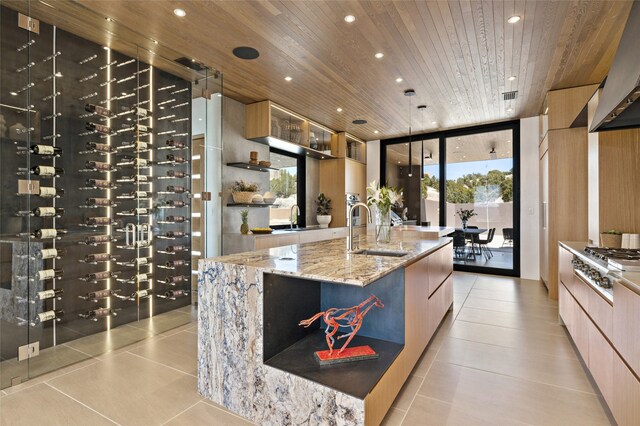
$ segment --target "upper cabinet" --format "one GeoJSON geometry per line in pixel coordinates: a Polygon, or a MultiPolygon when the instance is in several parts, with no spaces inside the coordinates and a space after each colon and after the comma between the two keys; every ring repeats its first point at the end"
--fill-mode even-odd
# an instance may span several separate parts
{"type": "Polygon", "coordinates": [[[548,117],[548,123],[544,123],[548,130],[564,129],[574,127],[586,127],[587,123],[587,103],[594,93],[598,88],[597,84],[591,85],[576,87],[548,92],[543,107],[543,115],[548,117]]]}
{"type": "Polygon", "coordinates": [[[305,154],[313,158],[322,159],[335,158],[333,147],[337,145],[337,136],[335,132],[323,126],[267,100],[246,106],[246,114],[245,135],[247,139],[266,144],[272,147],[297,154],[305,154]]]}
{"type": "Polygon", "coordinates": [[[332,154],[338,158],[346,158],[357,161],[366,165],[366,145],[364,141],[346,132],[339,132],[332,147],[332,154]]]}

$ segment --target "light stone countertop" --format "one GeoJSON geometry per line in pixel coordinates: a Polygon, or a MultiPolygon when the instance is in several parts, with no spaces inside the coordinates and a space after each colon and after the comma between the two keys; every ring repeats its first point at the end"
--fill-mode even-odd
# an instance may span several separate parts
{"type": "Polygon", "coordinates": [[[390,244],[377,244],[372,236],[362,236],[360,240],[360,249],[371,249],[391,251],[404,251],[409,253],[402,257],[379,256],[348,253],[345,238],[280,247],[200,260],[199,265],[200,271],[208,263],[218,263],[258,268],[264,272],[321,281],[360,286],[365,286],[397,269],[411,264],[451,242],[450,238],[427,240],[400,241],[393,238],[390,244]]]}

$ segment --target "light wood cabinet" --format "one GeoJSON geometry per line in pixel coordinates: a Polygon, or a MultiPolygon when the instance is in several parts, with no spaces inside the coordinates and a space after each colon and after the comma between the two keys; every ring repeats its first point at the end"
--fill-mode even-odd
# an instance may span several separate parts
{"type": "Polygon", "coordinates": [[[451,306],[453,302],[453,277],[450,275],[429,298],[428,306],[429,316],[429,328],[430,336],[434,334],[443,317],[451,306]]]}
{"type": "Polygon", "coordinates": [[[296,232],[262,235],[258,235],[224,234],[224,255],[272,248],[295,244],[299,244],[341,238],[347,237],[347,228],[329,228],[325,229],[314,229],[296,232]]]}
{"type": "MultiPolygon", "coordinates": [[[[545,104],[545,110],[548,115],[548,130],[572,128],[583,111],[589,100],[597,89],[598,85],[596,84],[566,89],[551,91],[547,93],[545,104]]],[[[586,117],[584,117],[584,122],[581,126],[586,126],[586,117]]]]}
{"type": "Polygon", "coordinates": [[[614,358],[613,369],[613,378],[614,386],[612,411],[618,426],[636,426],[640,424],[640,382],[633,374],[620,358],[616,355],[614,358]]]}
{"type": "Polygon", "coordinates": [[[405,354],[405,362],[412,367],[418,360],[427,345],[431,335],[429,328],[429,317],[428,298],[429,280],[432,276],[433,271],[430,270],[430,260],[435,253],[422,259],[406,268],[405,273],[405,347],[403,351],[405,354]]]}
{"type": "Polygon", "coordinates": [[[587,310],[589,314],[594,322],[602,332],[609,340],[613,340],[613,308],[611,304],[595,291],[590,291],[588,295],[588,306],[587,310]]]}
{"type": "Polygon", "coordinates": [[[245,138],[257,142],[263,143],[275,148],[298,154],[305,154],[318,159],[333,158],[332,150],[336,143],[337,136],[336,132],[310,120],[271,101],[268,100],[247,105],[245,111],[245,138]]]}
{"type": "Polygon", "coordinates": [[[589,323],[588,331],[589,349],[589,358],[588,367],[606,402],[611,408],[614,399],[613,394],[614,381],[613,374],[614,362],[615,352],[607,340],[593,324],[589,323]]]}
{"type": "Polygon", "coordinates": [[[541,220],[541,277],[547,286],[550,299],[558,299],[558,241],[586,241],[588,236],[587,223],[587,185],[587,132],[586,127],[572,129],[551,130],[547,133],[548,143],[548,151],[541,159],[541,220]]]}
{"type": "MultiPolygon", "coordinates": [[[[346,193],[359,194],[361,201],[366,202],[366,165],[348,158],[339,158],[337,159],[327,160],[320,162],[320,191],[328,197],[332,199],[332,220],[330,224],[331,227],[342,227],[347,226],[346,193]]],[[[363,219],[362,225],[365,225],[366,215],[361,211],[361,216],[363,219]]]]}
{"type": "Polygon", "coordinates": [[[453,272],[453,266],[451,260],[453,257],[453,249],[452,245],[447,245],[429,256],[429,261],[430,263],[429,268],[431,272],[429,282],[429,297],[433,294],[444,280],[453,272]]]}
{"type": "Polygon", "coordinates": [[[299,244],[299,236],[292,232],[291,235],[277,235],[266,237],[256,238],[255,243],[255,249],[258,250],[289,245],[295,244],[299,244]]]}
{"type": "Polygon", "coordinates": [[[636,375],[640,376],[640,296],[614,280],[613,338],[613,342],[619,353],[629,365],[636,375]]]}

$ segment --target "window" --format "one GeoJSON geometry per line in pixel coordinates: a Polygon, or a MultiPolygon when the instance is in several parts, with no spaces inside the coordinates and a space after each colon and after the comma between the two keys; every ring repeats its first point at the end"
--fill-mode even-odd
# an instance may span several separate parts
{"type": "Polygon", "coordinates": [[[298,205],[300,212],[300,218],[294,213],[294,223],[301,227],[305,226],[305,198],[304,194],[305,176],[305,160],[304,156],[298,156],[294,154],[272,149],[270,155],[271,167],[275,169],[270,171],[270,181],[269,190],[276,198],[273,207],[269,209],[269,226],[272,228],[282,228],[290,226],[290,216],[292,206],[298,205]]]}

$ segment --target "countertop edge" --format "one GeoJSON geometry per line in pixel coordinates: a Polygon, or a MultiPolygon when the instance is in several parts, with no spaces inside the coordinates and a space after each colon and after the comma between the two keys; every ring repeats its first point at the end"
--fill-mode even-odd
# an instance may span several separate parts
{"type": "MultiPolygon", "coordinates": [[[[640,273],[636,272],[614,272],[613,275],[619,280],[620,284],[624,286],[635,293],[640,297],[640,273]]],[[[569,244],[584,244],[585,248],[588,245],[587,242],[571,241],[559,241],[559,245],[568,250],[574,254],[579,255],[584,255],[584,253],[570,246],[569,244]]]]}

